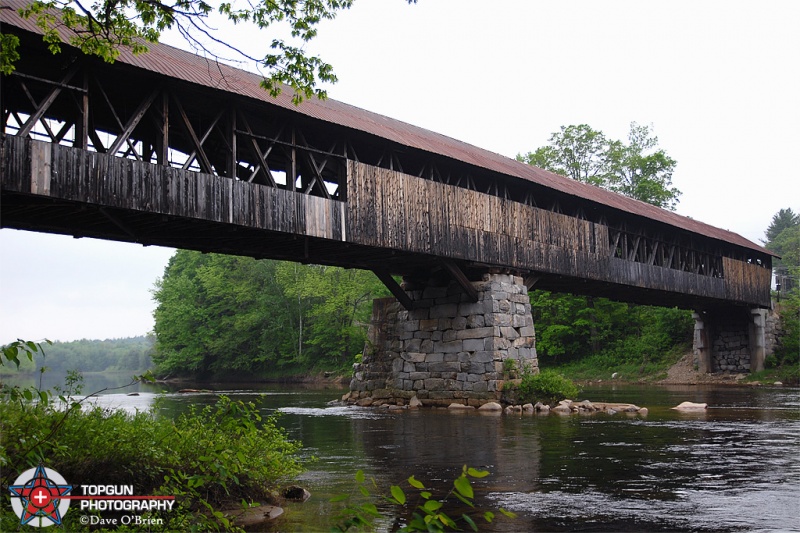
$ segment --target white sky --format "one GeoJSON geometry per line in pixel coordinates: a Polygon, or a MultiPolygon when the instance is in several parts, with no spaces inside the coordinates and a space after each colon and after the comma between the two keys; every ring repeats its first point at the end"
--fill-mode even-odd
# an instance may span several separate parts
{"type": "MultiPolygon", "coordinates": [[[[678,162],[672,183],[683,192],[677,212],[738,233],[758,243],[775,212],[787,206],[800,213],[800,178],[795,160],[800,146],[800,1],[773,1],[516,0],[421,0],[411,7],[403,0],[357,0],[354,7],[321,27],[319,37],[308,47],[333,65],[340,81],[329,89],[329,97],[397,119],[512,157],[546,144],[550,134],[564,125],[586,123],[613,138],[625,139],[631,121],[652,126],[662,148],[678,162]]],[[[162,273],[173,250],[2,229],[0,233],[0,344],[21,338],[63,340],[124,337],[144,334],[153,328],[151,286],[162,273]]],[[[233,41],[244,46],[259,40],[238,30],[233,41]]]]}

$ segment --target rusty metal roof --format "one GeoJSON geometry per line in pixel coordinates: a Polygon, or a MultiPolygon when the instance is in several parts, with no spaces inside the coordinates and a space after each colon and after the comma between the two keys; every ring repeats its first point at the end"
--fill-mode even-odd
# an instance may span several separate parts
{"type": "MultiPolygon", "coordinates": [[[[573,196],[602,204],[618,210],[650,219],[708,237],[771,255],[775,254],[733,232],[712,226],[691,218],[591,185],[558,175],[504,156],[419,127],[331,99],[322,100],[310,99],[295,107],[291,100],[292,90],[288,87],[277,97],[270,96],[268,92],[260,87],[261,76],[217,62],[183,50],[159,43],[148,45],[150,52],[136,56],[126,49],[122,49],[118,61],[162,75],[194,84],[247,97],[316,119],[368,133],[386,140],[463,162],[508,176],[525,180],[573,196]]],[[[0,9],[0,22],[35,33],[42,33],[32,20],[22,19],[15,10],[28,4],[26,0],[3,0],[5,5],[13,9],[0,9]]]]}

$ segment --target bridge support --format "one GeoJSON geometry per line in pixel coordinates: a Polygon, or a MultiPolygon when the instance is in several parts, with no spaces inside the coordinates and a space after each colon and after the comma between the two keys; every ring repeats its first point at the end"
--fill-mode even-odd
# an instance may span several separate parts
{"type": "Polygon", "coordinates": [[[756,372],[764,369],[764,361],[767,354],[766,329],[768,311],[764,309],[751,309],[736,308],[725,311],[706,311],[693,313],[695,324],[693,350],[698,371],[706,373],[719,372],[756,372]]]}
{"type": "Polygon", "coordinates": [[[466,293],[458,281],[438,284],[432,280],[418,290],[410,291],[411,309],[407,310],[394,298],[375,300],[368,342],[361,363],[357,364],[350,388],[349,401],[364,405],[387,404],[406,404],[414,395],[425,405],[447,406],[453,402],[477,406],[487,402],[499,400],[505,379],[512,379],[524,367],[538,372],[534,328],[527,288],[521,277],[505,274],[484,274],[482,280],[470,282],[475,291],[472,295],[466,293]]]}
{"type": "Polygon", "coordinates": [[[711,355],[710,324],[705,323],[707,322],[704,313],[694,312],[692,315],[695,321],[693,343],[693,348],[695,363],[699,372],[704,373],[711,373],[711,355]]]}

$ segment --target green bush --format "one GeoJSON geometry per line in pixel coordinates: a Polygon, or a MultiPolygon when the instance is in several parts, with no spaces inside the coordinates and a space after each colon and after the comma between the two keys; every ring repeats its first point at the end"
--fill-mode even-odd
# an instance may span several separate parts
{"type": "Polygon", "coordinates": [[[782,331],[782,335],[780,339],[780,345],[776,351],[776,366],[784,366],[797,368],[800,360],[800,291],[795,290],[780,304],[780,327],[782,331]]]}
{"type": "MultiPolygon", "coordinates": [[[[20,472],[43,463],[74,483],[133,485],[138,495],[175,495],[176,502],[172,511],[161,514],[164,530],[236,530],[220,510],[270,499],[272,491],[302,471],[297,455],[300,445],[288,440],[284,430],[277,427],[275,416],[262,418],[255,405],[220,396],[215,405],[191,411],[175,420],[156,417],[157,406],[149,412],[130,414],[125,411],[83,407],[72,399],[80,392],[80,383],[71,382],[62,396],[64,402],[37,391],[7,389],[0,404],[3,414],[0,424],[0,467],[3,473],[2,484],[7,487],[20,472]]],[[[4,503],[0,530],[6,531],[18,528],[19,520],[4,503]]],[[[65,516],[65,528],[70,531],[86,529],[78,523],[79,513],[70,513],[65,516]]]]}
{"type": "Polygon", "coordinates": [[[543,370],[537,374],[533,374],[528,372],[524,373],[519,386],[517,398],[520,403],[536,402],[537,401],[550,404],[568,398],[576,398],[579,392],[578,387],[570,380],[564,377],[560,374],[551,370],[543,370]]]}

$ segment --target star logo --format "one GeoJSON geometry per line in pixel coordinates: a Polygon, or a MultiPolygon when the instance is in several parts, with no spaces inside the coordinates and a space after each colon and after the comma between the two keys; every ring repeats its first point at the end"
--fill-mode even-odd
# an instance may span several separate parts
{"type": "Polygon", "coordinates": [[[40,465],[34,469],[30,469],[19,476],[14,484],[9,487],[12,498],[12,506],[22,523],[38,527],[46,527],[52,525],[61,525],[63,516],[69,508],[69,500],[68,496],[72,489],[72,485],[67,484],[63,477],[55,471],[44,467],[40,465]]]}

